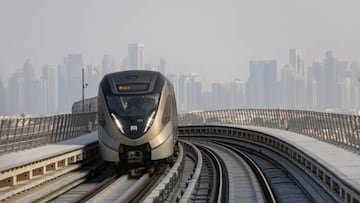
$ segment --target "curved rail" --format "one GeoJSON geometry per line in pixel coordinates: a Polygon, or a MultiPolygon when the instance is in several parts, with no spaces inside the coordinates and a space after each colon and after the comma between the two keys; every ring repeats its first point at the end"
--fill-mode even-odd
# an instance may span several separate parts
{"type": "Polygon", "coordinates": [[[238,126],[218,125],[209,125],[205,126],[195,126],[179,127],[179,135],[203,136],[205,134],[211,136],[219,136],[230,137],[245,141],[250,143],[254,143],[270,149],[286,158],[292,162],[298,167],[305,171],[315,182],[328,191],[328,194],[338,201],[349,201],[360,202],[360,189],[355,182],[340,175],[334,171],[334,168],[330,165],[324,162],[321,158],[312,156],[314,154],[309,154],[295,143],[289,142],[273,134],[269,133],[265,129],[260,131],[245,129],[238,126]]]}
{"type": "Polygon", "coordinates": [[[198,146],[202,152],[206,154],[211,160],[213,164],[213,168],[214,174],[213,174],[215,181],[212,186],[212,190],[210,195],[209,202],[228,202],[229,200],[229,184],[228,175],[225,163],[223,161],[219,155],[215,153],[210,149],[204,146],[197,144],[195,145],[198,146]]]}
{"type": "Polygon", "coordinates": [[[266,199],[266,202],[273,203],[277,202],[276,198],[272,189],[266,177],[263,172],[257,164],[248,156],[246,154],[235,148],[225,144],[223,144],[217,143],[233,151],[245,160],[250,167],[251,167],[257,178],[257,179],[259,182],[266,199]]]}

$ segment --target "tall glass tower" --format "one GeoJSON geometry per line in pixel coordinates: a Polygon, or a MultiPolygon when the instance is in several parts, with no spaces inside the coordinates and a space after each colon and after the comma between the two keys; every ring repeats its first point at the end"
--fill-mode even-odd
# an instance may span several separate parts
{"type": "Polygon", "coordinates": [[[143,51],[144,45],[142,44],[129,44],[128,47],[128,68],[129,70],[140,69],[144,69],[143,62],[143,51]]]}

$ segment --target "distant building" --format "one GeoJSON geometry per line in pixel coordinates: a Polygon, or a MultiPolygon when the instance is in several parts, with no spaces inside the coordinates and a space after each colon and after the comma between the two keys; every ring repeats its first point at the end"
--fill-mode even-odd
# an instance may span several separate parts
{"type": "Polygon", "coordinates": [[[189,75],[182,75],[179,77],[178,84],[178,106],[179,112],[183,113],[201,109],[202,105],[202,87],[200,75],[197,73],[192,73],[189,75]]]}
{"type": "Polygon", "coordinates": [[[145,64],[144,69],[145,70],[154,71],[158,71],[156,66],[155,66],[151,64],[145,64]]]}
{"type": "Polygon", "coordinates": [[[12,115],[18,115],[24,113],[24,91],[23,89],[24,85],[23,72],[20,70],[18,70],[14,73],[13,73],[9,79],[9,105],[9,113],[12,115]]]}
{"type": "Polygon", "coordinates": [[[282,89],[281,98],[281,105],[280,107],[291,109],[302,109],[304,108],[306,99],[305,98],[305,83],[304,79],[297,74],[295,69],[288,65],[287,65],[282,69],[281,74],[281,85],[282,89]]]}
{"type": "Polygon", "coordinates": [[[189,111],[200,110],[202,107],[202,85],[200,75],[197,73],[191,73],[189,76],[189,78],[185,84],[187,96],[186,95],[187,101],[187,107],[188,107],[187,111],[189,111]]]}
{"type": "Polygon", "coordinates": [[[312,67],[311,65],[308,69],[307,76],[307,91],[306,95],[307,101],[307,108],[315,110],[324,109],[324,68],[323,64],[320,59],[314,59],[313,62],[312,67]]]}
{"type": "Polygon", "coordinates": [[[41,84],[41,101],[42,105],[41,106],[41,110],[42,114],[55,114],[58,108],[57,104],[58,100],[57,98],[58,94],[58,86],[56,74],[56,70],[54,66],[48,65],[47,64],[42,67],[41,84]]]}
{"type": "Polygon", "coordinates": [[[158,70],[160,72],[165,75],[167,75],[168,68],[167,65],[168,67],[166,60],[162,58],[160,60],[160,64],[158,70]]]}
{"type": "Polygon", "coordinates": [[[325,104],[325,109],[331,109],[336,108],[338,107],[340,102],[339,101],[340,99],[338,83],[336,73],[336,60],[332,52],[333,51],[327,51],[326,56],[324,62],[324,97],[326,101],[325,104]]]}
{"type": "Polygon", "coordinates": [[[102,61],[102,73],[101,75],[102,77],[107,74],[110,73],[115,72],[120,70],[116,70],[116,68],[114,60],[110,55],[104,55],[102,61]]]}
{"type": "Polygon", "coordinates": [[[123,60],[123,61],[120,67],[120,71],[123,71],[128,70],[129,63],[128,58],[129,57],[125,57],[123,60]]]}
{"type": "Polygon", "coordinates": [[[352,108],[356,108],[359,109],[360,107],[360,64],[355,63],[351,63],[350,66],[351,87],[351,97],[350,99],[352,108]]]}
{"type": "Polygon", "coordinates": [[[82,96],[82,70],[84,66],[83,58],[81,54],[69,54],[68,56],[64,58],[64,62],[67,72],[68,79],[67,98],[67,103],[66,107],[67,107],[66,111],[71,113],[71,107],[74,102],[77,101],[81,100],[82,96]]]}
{"type": "Polygon", "coordinates": [[[98,88],[101,78],[99,71],[100,69],[100,65],[94,65],[88,64],[90,65],[87,65],[86,73],[85,82],[87,85],[86,89],[85,90],[85,98],[92,97],[96,96],[98,93],[98,88]]]}
{"type": "MultiPolygon", "coordinates": [[[[178,86],[179,86],[178,83],[178,76],[175,74],[168,74],[166,75],[167,77],[171,82],[173,84],[176,96],[177,100],[178,98],[178,91],[179,93],[178,86]]],[[[177,103],[179,103],[178,100],[177,103]]]]}
{"type": "Polygon", "coordinates": [[[343,61],[337,60],[336,63],[336,78],[338,89],[338,93],[339,97],[337,103],[337,107],[344,110],[352,108],[351,107],[351,79],[349,63],[347,61],[343,61]]]}
{"type": "Polygon", "coordinates": [[[0,76],[0,115],[7,115],[8,113],[7,108],[8,110],[7,102],[8,104],[7,100],[8,100],[7,92],[5,88],[2,80],[0,76]]]}
{"type": "Polygon", "coordinates": [[[289,50],[289,64],[290,64],[292,68],[294,68],[296,73],[302,78],[306,77],[305,76],[304,67],[304,62],[302,54],[302,50],[298,48],[294,48],[289,50]]]}
{"type": "Polygon", "coordinates": [[[59,64],[57,67],[57,72],[58,90],[58,108],[57,113],[64,113],[69,111],[69,108],[71,108],[68,103],[68,95],[69,89],[67,68],[63,64],[59,64]]]}
{"type": "Polygon", "coordinates": [[[186,95],[187,97],[186,91],[186,87],[185,85],[187,80],[189,80],[188,76],[186,75],[180,75],[178,81],[178,102],[177,104],[179,112],[184,113],[185,113],[187,108],[186,99],[187,101],[186,95]]]}
{"type": "Polygon", "coordinates": [[[141,69],[139,70],[144,69],[143,64],[143,51],[144,45],[142,44],[129,44],[128,47],[128,70],[141,69]]]}
{"type": "Polygon", "coordinates": [[[215,82],[213,83],[212,84],[212,107],[214,109],[225,109],[229,108],[230,102],[229,95],[234,93],[230,92],[229,85],[229,84],[225,82],[215,82]]]}
{"type": "Polygon", "coordinates": [[[23,88],[24,94],[22,98],[25,100],[23,102],[24,106],[23,113],[30,114],[39,114],[40,112],[40,107],[41,105],[39,104],[40,98],[37,98],[33,95],[40,95],[40,89],[35,88],[39,83],[35,76],[35,67],[31,59],[26,59],[26,60],[23,66],[23,88]]]}
{"type": "Polygon", "coordinates": [[[229,108],[233,109],[237,109],[244,108],[245,106],[245,87],[244,83],[240,80],[238,79],[233,80],[235,81],[230,82],[229,87],[229,92],[230,92],[229,96],[229,100],[230,104],[229,103],[229,108]]]}
{"type": "Polygon", "coordinates": [[[276,60],[267,60],[253,61],[253,60],[249,62],[249,78],[246,84],[246,102],[248,107],[253,108],[274,108],[278,106],[275,102],[275,96],[277,92],[276,78],[277,70],[277,64],[276,60]]]}

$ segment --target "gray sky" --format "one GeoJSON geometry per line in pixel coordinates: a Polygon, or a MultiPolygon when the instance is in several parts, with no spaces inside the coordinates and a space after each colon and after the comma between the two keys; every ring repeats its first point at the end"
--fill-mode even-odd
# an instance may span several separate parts
{"type": "Polygon", "coordinates": [[[288,61],[288,50],[295,47],[303,49],[306,67],[310,64],[314,57],[324,57],[326,50],[331,49],[339,59],[360,62],[360,0],[303,0],[299,1],[289,0],[163,0],[52,0],[0,0],[0,76],[3,80],[16,69],[21,68],[26,58],[31,57],[37,67],[47,64],[55,64],[62,63],[63,57],[70,53],[82,53],[86,64],[99,64],[104,54],[111,54],[119,65],[127,54],[127,44],[132,43],[144,43],[144,63],[159,64],[160,57],[164,57],[169,65],[169,72],[178,73],[199,72],[205,82],[232,80],[236,77],[246,81],[248,76],[248,60],[278,59],[278,70],[288,61]]]}

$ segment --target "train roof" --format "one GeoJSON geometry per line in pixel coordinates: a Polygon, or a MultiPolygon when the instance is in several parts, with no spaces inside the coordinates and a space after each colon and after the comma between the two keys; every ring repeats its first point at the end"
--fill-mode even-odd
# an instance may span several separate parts
{"type": "Polygon", "coordinates": [[[157,91],[161,88],[164,83],[166,79],[161,73],[156,71],[140,70],[132,70],[128,71],[115,72],[105,75],[100,85],[107,90],[106,86],[110,87],[112,94],[129,94],[140,93],[142,94],[157,91]],[[107,85],[104,84],[107,83],[107,85]]]}

